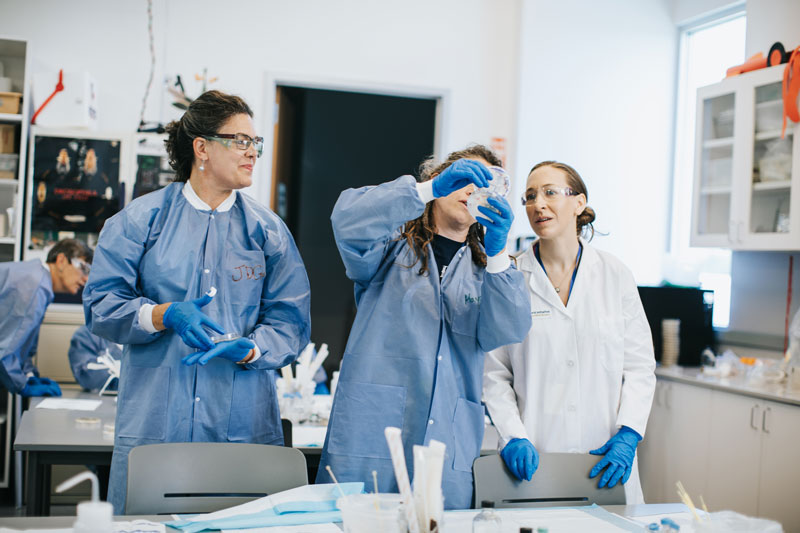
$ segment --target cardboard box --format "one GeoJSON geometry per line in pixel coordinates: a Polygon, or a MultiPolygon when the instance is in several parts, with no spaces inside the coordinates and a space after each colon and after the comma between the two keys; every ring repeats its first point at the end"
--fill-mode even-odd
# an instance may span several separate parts
{"type": "Polygon", "coordinates": [[[0,179],[17,179],[17,171],[19,155],[17,154],[0,154],[0,179]]]}
{"type": "MultiPolygon", "coordinates": [[[[97,91],[95,82],[88,72],[64,72],[62,82],[65,90],[57,93],[37,117],[36,124],[43,127],[60,128],[79,128],[96,129],[97,123],[97,91]]],[[[34,109],[38,110],[44,101],[51,96],[58,82],[58,72],[37,74],[34,76],[33,95],[34,109]]]]}
{"type": "Polygon", "coordinates": [[[0,124],[0,154],[15,153],[19,150],[16,149],[16,126],[13,124],[0,124]]]}
{"type": "Polygon", "coordinates": [[[0,113],[7,114],[20,114],[21,104],[22,93],[6,92],[0,92],[0,113]]]}

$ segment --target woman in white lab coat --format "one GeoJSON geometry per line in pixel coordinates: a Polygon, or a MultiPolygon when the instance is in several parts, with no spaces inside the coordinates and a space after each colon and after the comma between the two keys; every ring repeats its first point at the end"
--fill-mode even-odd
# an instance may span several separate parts
{"type": "Polygon", "coordinates": [[[485,361],[484,399],[499,434],[500,453],[509,469],[517,478],[530,480],[538,465],[538,452],[592,453],[600,457],[590,476],[600,476],[599,487],[624,483],[627,503],[643,503],[634,450],[644,434],[655,388],[655,363],[651,334],[632,274],[618,259],[589,245],[580,235],[593,232],[594,211],[588,205],[585,183],[571,166],[548,160],[535,166],[529,174],[523,199],[529,221],[538,239],[518,257],[517,265],[525,276],[531,299],[532,327],[523,343],[504,346],[489,353],[485,361]]]}

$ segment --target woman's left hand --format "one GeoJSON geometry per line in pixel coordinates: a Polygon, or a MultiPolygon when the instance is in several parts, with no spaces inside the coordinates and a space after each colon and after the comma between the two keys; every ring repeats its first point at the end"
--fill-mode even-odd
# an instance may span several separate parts
{"type": "Polygon", "coordinates": [[[493,209],[480,205],[479,204],[478,209],[485,217],[476,217],[477,221],[486,227],[486,233],[484,239],[484,244],[487,256],[492,257],[497,255],[505,249],[507,239],[514,217],[511,207],[506,199],[498,196],[499,197],[488,197],[487,201],[493,209]]]}
{"type": "Polygon", "coordinates": [[[238,363],[247,357],[255,345],[249,338],[240,338],[232,341],[221,342],[211,349],[204,352],[198,352],[185,356],[181,362],[187,366],[198,363],[203,366],[216,357],[221,357],[238,363]]]}

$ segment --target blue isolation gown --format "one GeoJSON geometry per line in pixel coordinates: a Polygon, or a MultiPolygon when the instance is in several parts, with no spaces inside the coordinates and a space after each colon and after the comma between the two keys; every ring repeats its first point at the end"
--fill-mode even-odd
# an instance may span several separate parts
{"type": "MultiPolygon", "coordinates": [[[[109,372],[104,369],[88,369],[87,364],[97,362],[97,357],[108,349],[110,356],[119,361],[122,356],[122,350],[120,346],[94,334],[84,325],[79,327],[72,336],[68,353],[69,362],[74,376],[78,384],[85,389],[91,391],[99,391],[105,384],[109,377],[109,372]]],[[[107,390],[116,390],[118,385],[117,380],[115,379],[108,385],[107,390]]]]}
{"type": "Polygon", "coordinates": [[[138,198],[104,224],[98,243],[89,280],[83,294],[86,322],[93,333],[124,346],[108,498],[118,515],[124,510],[128,452],[137,445],[167,442],[235,442],[282,444],[283,440],[275,386],[270,372],[294,361],[310,338],[310,290],[305,268],[290,232],[278,216],[238,190],[213,211],[198,198],[189,184],[173,183],[163,189],[138,198]],[[141,305],[185,301],[200,297],[214,286],[219,292],[202,311],[230,332],[251,338],[263,355],[252,363],[240,365],[223,358],[214,358],[205,366],[184,366],[180,359],[193,352],[172,329],[150,334],[138,320],[141,305]]]}
{"type": "Polygon", "coordinates": [[[470,508],[473,490],[472,463],[480,454],[484,424],[484,409],[481,403],[484,352],[524,339],[531,326],[529,299],[522,274],[512,267],[494,274],[473,263],[469,246],[464,246],[453,257],[440,282],[432,249],[428,245],[429,273],[418,275],[420,266],[405,239],[400,238],[399,226],[422,215],[425,205],[417,192],[414,177],[404,176],[386,184],[342,192],[331,217],[337,244],[349,278],[355,282],[355,295],[358,309],[345,352],[316,482],[328,482],[327,464],[339,481],[372,481],[372,471],[376,469],[380,492],[398,492],[384,432],[385,426],[401,427],[407,467],[413,470],[412,446],[435,439],[447,445],[443,476],[444,503],[447,509],[470,508]]]}
{"type": "Polygon", "coordinates": [[[39,330],[47,308],[54,298],[50,270],[37,259],[23,262],[0,262],[0,349],[0,382],[9,391],[19,394],[24,388],[30,374],[39,375],[32,360],[38,346],[39,330]]]}

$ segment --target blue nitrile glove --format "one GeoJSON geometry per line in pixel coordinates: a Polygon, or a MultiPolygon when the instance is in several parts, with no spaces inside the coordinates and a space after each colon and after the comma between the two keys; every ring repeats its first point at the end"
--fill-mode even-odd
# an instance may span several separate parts
{"type": "Polygon", "coordinates": [[[439,174],[433,181],[432,188],[434,196],[437,198],[446,196],[471,184],[478,188],[483,188],[488,187],[488,183],[493,177],[491,173],[486,166],[477,161],[469,159],[461,159],[456,161],[439,174]]]}
{"type": "Polygon", "coordinates": [[[642,438],[637,432],[626,426],[622,426],[619,431],[600,448],[590,451],[589,454],[605,456],[591,469],[590,478],[594,478],[605,468],[607,469],[598,484],[598,489],[607,486],[612,489],[621,478],[623,484],[627,482],[631,474],[635,452],[639,442],[642,438]]]}
{"type": "Polygon", "coordinates": [[[509,469],[518,479],[530,481],[538,467],[539,461],[539,455],[532,443],[527,439],[514,438],[503,449],[500,454],[509,469]]]}
{"type": "Polygon", "coordinates": [[[58,384],[47,378],[39,378],[35,376],[32,376],[28,378],[25,386],[20,394],[25,397],[44,396],[61,396],[61,390],[58,384]]]}
{"type": "Polygon", "coordinates": [[[185,344],[199,350],[210,350],[214,348],[214,344],[203,327],[204,325],[220,334],[224,334],[225,330],[199,309],[212,301],[212,297],[207,294],[202,297],[191,301],[172,303],[167,309],[163,317],[164,326],[174,330],[180,335],[185,344]]]}
{"type": "Polygon", "coordinates": [[[255,344],[248,338],[240,338],[232,341],[220,342],[210,350],[202,352],[198,352],[185,356],[182,360],[183,364],[190,365],[197,363],[204,366],[210,360],[216,357],[221,357],[235,362],[239,362],[247,356],[251,349],[255,348],[255,344]]]}
{"type": "Polygon", "coordinates": [[[499,213],[487,207],[479,205],[477,209],[486,217],[477,217],[476,220],[487,228],[484,238],[484,244],[487,256],[492,257],[500,253],[506,246],[507,237],[514,219],[513,213],[511,207],[506,199],[502,197],[488,197],[487,200],[490,206],[494,207],[499,213]]]}

